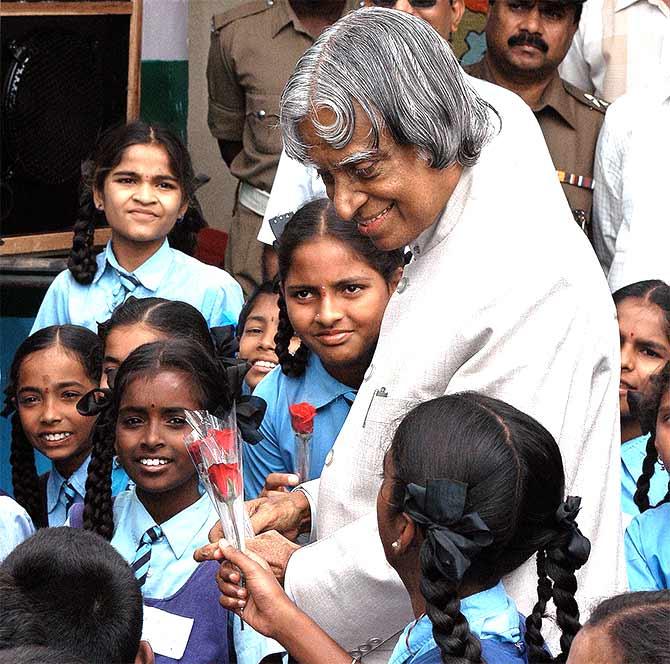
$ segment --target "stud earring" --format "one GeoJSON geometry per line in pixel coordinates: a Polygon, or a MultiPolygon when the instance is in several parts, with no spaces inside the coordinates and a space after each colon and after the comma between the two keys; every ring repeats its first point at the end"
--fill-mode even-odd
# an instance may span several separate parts
{"type": "Polygon", "coordinates": [[[396,550],[399,548],[400,544],[400,542],[398,541],[393,541],[391,545],[394,550],[396,550]]]}

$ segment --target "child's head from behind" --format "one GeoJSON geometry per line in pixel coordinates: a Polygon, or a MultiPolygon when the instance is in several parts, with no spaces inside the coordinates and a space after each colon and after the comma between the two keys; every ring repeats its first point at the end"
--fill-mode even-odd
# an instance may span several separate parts
{"type": "Polygon", "coordinates": [[[538,552],[539,600],[527,622],[527,640],[532,652],[542,647],[541,620],[547,601],[553,598],[563,630],[562,649],[565,653],[579,626],[579,612],[573,596],[576,589],[574,572],[588,557],[588,541],[578,533],[574,520],[578,502],[573,498],[564,503],[564,473],[560,450],[550,433],[536,421],[503,402],[474,393],[461,393],[435,399],[417,406],[400,424],[385,459],[384,478],[377,505],[380,536],[388,559],[410,590],[421,591],[442,653],[456,653],[459,643],[467,648],[475,661],[479,661],[479,643],[470,633],[460,614],[459,598],[489,588],[538,552]],[[472,542],[462,542],[461,535],[472,542]]]}
{"type": "Polygon", "coordinates": [[[194,233],[203,225],[199,215],[190,214],[189,205],[194,201],[195,181],[191,159],[182,141],[167,128],[138,121],[110,129],[102,135],[97,144],[83,179],[80,211],[74,227],[75,232],[69,267],[75,279],[81,283],[90,283],[95,273],[95,258],[92,252],[92,234],[96,221],[106,220],[112,228],[112,244],[150,245],[155,251],[170,234],[171,245],[190,253],[194,246],[195,238],[194,233]]]}
{"type": "Polygon", "coordinates": [[[91,432],[95,421],[91,418],[83,417],[77,412],[76,404],[85,393],[99,385],[102,367],[102,349],[98,336],[86,328],[70,325],[45,327],[29,337],[17,349],[10,371],[9,382],[6,392],[16,410],[12,417],[12,446],[11,459],[14,490],[17,501],[24,506],[38,524],[42,522],[33,452],[35,448],[52,460],[58,471],[67,479],[81,464],[91,450],[91,432]]]}
{"type": "Polygon", "coordinates": [[[297,212],[285,227],[279,242],[278,256],[281,285],[279,332],[277,338],[277,352],[283,371],[289,375],[299,375],[303,372],[308,353],[313,352],[319,357],[330,374],[346,384],[360,381],[375,348],[384,311],[402,273],[403,255],[401,250],[385,251],[376,248],[372,242],[357,231],[356,224],[340,219],[328,198],[310,202],[297,212]],[[301,348],[293,355],[288,350],[294,334],[301,339],[301,348]]]}
{"type": "Polygon", "coordinates": [[[43,529],[17,547],[0,566],[0,648],[24,646],[50,646],[93,664],[104,664],[154,661],[149,647],[140,643],[142,627],[142,597],[133,574],[128,565],[114,548],[95,534],[64,527],[43,529]]]}
{"type": "MultiPolygon", "coordinates": [[[[642,431],[649,436],[646,447],[646,454],[642,466],[642,473],[637,481],[637,487],[634,496],[634,502],[642,513],[651,507],[649,499],[650,482],[656,470],[656,464],[660,457],[666,468],[670,468],[670,362],[667,362],[660,370],[649,379],[645,392],[638,406],[638,415],[642,431]]],[[[670,482],[666,498],[670,497],[670,482]]]]}
{"type": "Polygon", "coordinates": [[[245,381],[252,391],[266,374],[276,366],[278,360],[275,350],[275,337],[277,333],[279,313],[278,296],[272,283],[268,281],[263,283],[254,291],[245,304],[240,314],[238,322],[239,350],[239,357],[248,361],[251,366],[245,377],[245,381]]]}
{"type": "Polygon", "coordinates": [[[575,640],[567,664],[660,664],[666,662],[670,648],[670,590],[625,593],[605,600],[595,608],[588,621],[580,631],[575,640]]]}
{"type": "Polygon", "coordinates": [[[670,360],[670,286],[660,280],[649,280],[632,284],[620,289],[612,295],[616,305],[620,334],[621,357],[620,408],[623,421],[632,417],[627,397],[629,391],[643,392],[650,376],[670,360]]]}
{"type": "Polygon", "coordinates": [[[95,431],[93,452],[89,470],[84,512],[84,526],[110,539],[113,531],[111,504],[111,469],[114,450],[127,473],[136,484],[137,495],[156,519],[148,503],[159,503],[163,521],[199,499],[197,474],[184,445],[184,436],[190,432],[184,416],[184,410],[215,410],[225,383],[218,366],[198,343],[184,338],[146,344],[134,350],[122,364],[116,376],[108,407],[101,415],[95,431]]]}
{"type": "Polygon", "coordinates": [[[157,298],[147,298],[139,299],[131,296],[115,310],[109,320],[98,325],[98,334],[104,343],[103,377],[101,385],[107,387],[109,383],[109,376],[115,374],[121,364],[133,350],[146,343],[177,338],[189,338],[201,344],[210,355],[214,355],[214,348],[206,321],[200,312],[188,303],[157,298]]]}

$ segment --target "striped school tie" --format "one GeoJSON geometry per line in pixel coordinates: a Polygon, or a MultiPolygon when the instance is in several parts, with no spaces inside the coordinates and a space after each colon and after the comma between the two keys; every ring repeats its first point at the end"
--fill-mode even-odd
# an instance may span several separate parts
{"type": "Polygon", "coordinates": [[[64,502],[65,506],[66,518],[70,509],[74,503],[77,495],[77,493],[73,486],[67,481],[62,482],[62,490],[65,498],[64,502]]]}
{"type": "Polygon", "coordinates": [[[133,561],[131,566],[138,582],[139,587],[142,588],[146,580],[149,569],[151,556],[151,545],[164,536],[161,527],[156,525],[149,528],[142,536],[133,561]]]}

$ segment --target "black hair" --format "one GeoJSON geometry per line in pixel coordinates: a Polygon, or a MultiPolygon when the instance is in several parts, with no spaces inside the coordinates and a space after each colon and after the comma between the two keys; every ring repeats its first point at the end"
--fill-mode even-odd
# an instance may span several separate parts
{"type": "MultiPolygon", "coordinates": [[[[567,4],[573,4],[575,12],[573,19],[573,24],[579,24],[581,18],[584,0],[575,0],[571,3],[564,3],[567,4]]],[[[495,4],[495,0],[489,0],[489,6],[495,4]]]]}
{"type": "MultiPolygon", "coordinates": [[[[431,548],[423,541],[419,554],[422,575],[420,587],[433,628],[433,633],[444,662],[481,662],[481,646],[460,610],[459,590],[465,584],[483,589],[491,587],[537,552],[538,600],[526,621],[526,641],[531,662],[554,661],[545,649],[541,631],[542,621],[548,601],[553,599],[561,632],[559,661],[565,661],[573,639],[580,627],[578,607],[574,597],[577,587],[575,570],[582,565],[567,552],[573,532],[557,521],[556,514],[564,499],[564,470],[560,451],[552,435],[534,419],[501,401],[475,393],[459,393],[431,400],[418,406],[407,415],[397,429],[389,452],[393,467],[391,504],[402,512],[406,486],[411,483],[424,486],[429,478],[444,478],[467,485],[464,513],[477,513],[492,532],[492,543],[473,556],[461,583],[452,583],[441,574],[431,548]]],[[[426,530],[418,524],[419,530],[426,536],[426,530]]]]}
{"type": "Polygon", "coordinates": [[[46,525],[44,509],[44,497],[41,492],[35,463],[34,450],[22,427],[16,401],[20,371],[23,361],[32,354],[58,345],[79,361],[87,377],[97,385],[100,381],[102,369],[102,345],[97,335],[86,328],[73,325],[49,326],[36,332],[23,341],[15,353],[9,374],[9,380],[5,392],[6,411],[14,411],[11,417],[11,449],[10,458],[14,495],[18,503],[24,507],[37,527],[46,525]]]}
{"type": "Polygon", "coordinates": [[[599,628],[605,631],[614,651],[619,655],[621,664],[662,664],[666,662],[670,648],[670,589],[658,591],[648,591],[624,593],[603,601],[594,610],[584,628],[599,628]]]}
{"type": "Polygon", "coordinates": [[[0,664],[44,664],[48,661],[48,664],[91,664],[84,659],[76,657],[69,653],[62,650],[44,646],[26,645],[4,649],[0,649],[0,664]]]}
{"type": "Polygon", "coordinates": [[[189,338],[201,344],[210,354],[214,354],[214,348],[207,323],[202,314],[193,306],[185,302],[154,297],[139,299],[131,295],[119,306],[114,311],[110,319],[98,325],[98,334],[104,344],[109,334],[114,328],[139,324],[143,324],[163,334],[169,338],[189,338]]]}
{"type": "Polygon", "coordinates": [[[97,268],[93,246],[94,232],[96,225],[104,221],[104,212],[96,208],[93,195],[94,190],[103,191],[106,176],[122,161],[125,150],[134,145],[156,144],[164,148],[168,156],[170,167],[182,191],[183,201],[188,202],[188,208],[182,219],[178,221],[167,236],[171,247],[192,255],[197,244],[197,232],[207,225],[195,196],[197,182],[188,151],[178,136],[169,129],[160,125],[137,121],[109,129],[101,135],[90,161],[83,166],[78,215],[73,227],[74,235],[68,265],[70,271],[77,282],[86,285],[91,284],[97,268]]]}
{"type": "Polygon", "coordinates": [[[79,529],[61,527],[41,530],[13,550],[0,566],[0,648],[28,645],[37,645],[53,647],[95,664],[127,663],[133,661],[138,651],[142,628],[142,597],[131,569],[119,553],[99,536],[79,529]]]}
{"type": "Polygon", "coordinates": [[[134,350],[121,365],[116,375],[108,406],[99,416],[93,435],[93,444],[86,485],[83,518],[84,528],[95,532],[110,541],[114,531],[112,504],[111,477],[114,449],[116,423],[122,396],[130,383],[140,377],[154,376],[163,371],[175,371],[187,374],[198,391],[202,409],[213,411],[220,405],[227,409],[231,406],[226,390],[226,379],[222,369],[213,358],[204,352],[201,345],[189,339],[182,338],[145,344],[134,350]]]}
{"type": "Polygon", "coordinates": [[[631,284],[617,290],[612,295],[615,305],[619,304],[624,300],[630,298],[636,298],[659,307],[665,318],[665,334],[670,342],[670,286],[662,280],[646,280],[631,284]]]}
{"type": "Polygon", "coordinates": [[[245,303],[239,315],[237,326],[237,337],[241,339],[247,319],[253,309],[255,303],[259,296],[266,294],[275,295],[278,293],[278,286],[274,281],[266,280],[256,287],[245,303]]]}
{"type": "MultiPolygon", "coordinates": [[[[658,460],[658,453],[655,443],[657,414],[664,394],[670,391],[670,362],[667,362],[661,370],[651,376],[648,387],[643,396],[638,408],[637,416],[640,422],[642,432],[649,435],[646,446],[646,452],[642,467],[642,472],[637,480],[635,493],[633,498],[636,505],[641,513],[650,509],[649,493],[650,483],[655,471],[655,467],[658,460]]],[[[670,481],[664,498],[655,506],[670,502],[670,481]]]]}
{"type": "MultiPolygon", "coordinates": [[[[377,248],[370,239],[363,236],[357,231],[355,223],[341,219],[337,214],[334,206],[328,198],[322,198],[307,203],[295,213],[282,232],[278,245],[279,281],[284,283],[290,270],[293,254],[299,246],[316,238],[329,237],[342,243],[381,275],[390,284],[397,269],[405,264],[403,250],[384,251],[377,248]]],[[[295,333],[289,318],[285,299],[280,289],[279,296],[279,312],[278,331],[275,338],[276,352],[284,374],[294,377],[300,376],[304,373],[310,351],[303,342],[294,355],[290,353],[289,348],[295,333]]]]}

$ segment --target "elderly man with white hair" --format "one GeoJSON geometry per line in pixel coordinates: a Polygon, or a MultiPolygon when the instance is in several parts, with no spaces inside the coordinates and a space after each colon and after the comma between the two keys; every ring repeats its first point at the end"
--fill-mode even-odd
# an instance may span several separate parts
{"type": "MultiPolygon", "coordinates": [[[[281,122],[288,156],[317,167],[339,215],[350,220],[381,249],[410,246],[413,256],[385,312],[378,345],[364,381],[319,479],[303,484],[298,492],[249,503],[256,532],[268,531],[248,542],[249,549],[266,558],[292,599],[353,656],[368,662],[386,661],[397,634],[413,616],[400,579],[386,562],[377,530],[374,502],[381,482],[382,462],[398,420],[415,404],[441,395],[470,390],[502,399],[539,420],[557,439],[564,459],[568,493],[583,496],[580,525],[593,544],[591,559],[581,573],[579,598],[581,606],[624,588],[619,505],[618,409],[619,349],[615,312],[605,280],[588,242],[572,220],[539,128],[529,108],[511,92],[464,75],[447,43],[425,22],[401,12],[375,9],[355,11],[324,33],[299,62],[283,93],[281,122]],[[298,530],[311,532],[312,544],[300,547],[278,533],[294,536],[298,530]]],[[[507,588],[525,615],[536,599],[536,572],[528,563],[506,579],[507,588]]]]}

